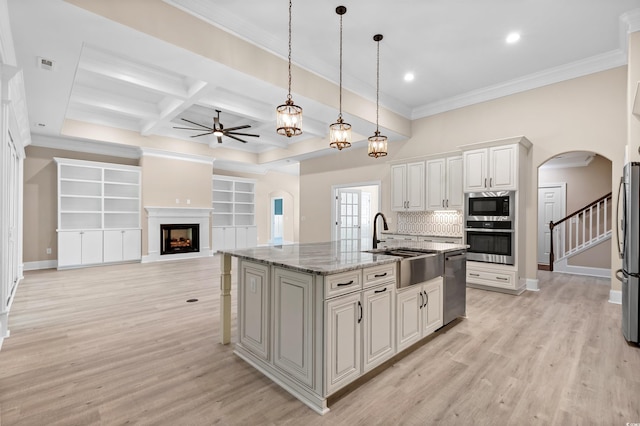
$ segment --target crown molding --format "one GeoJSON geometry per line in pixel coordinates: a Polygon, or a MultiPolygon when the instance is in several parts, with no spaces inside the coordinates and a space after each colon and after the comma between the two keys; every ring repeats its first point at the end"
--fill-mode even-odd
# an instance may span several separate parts
{"type": "Polygon", "coordinates": [[[15,66],[17,63],[14,45],[10,23],[10,18],[7,0],[0,0],[0,64],[6,64],[15,66]]]}
{"type": "Polygon", "coordinates": [[[215,160],[215,158],[205,156],[175,152],[160,150],[152,148],[140,147],[139,150],[141,157],[145,156],[149,156],[165,158],[176,160],[186,161],[200,163],[208,164],[212,166],[215,160]]]}
{"type": "Polygon", "coordinates": [[[139,148],[105,142],[97,142],[89,140],[67,138],[38,134],[32,134],[31,139],[31,145],[34,146],[47,148],[81,152],[125,158],[134,159],[139,159],[140,155],[139,148]]]}
{"type": "Polygon", "coordinates": [[[568,64],[549,69],[520,78],[512,80],[433,103],[414,109],[411,118],[413,120],[464,107],[514,94],[598,72],[625,65],[627,61],[626,54],[620,50],[616,50],[568,64]]]}

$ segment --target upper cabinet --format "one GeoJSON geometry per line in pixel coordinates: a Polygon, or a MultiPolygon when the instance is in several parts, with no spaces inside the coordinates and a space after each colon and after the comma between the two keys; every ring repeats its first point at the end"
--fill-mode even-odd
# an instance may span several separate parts
{"type": "Polygon", "coordinates": [[[391,171],[392,190],[391,193],[393,211],[421,211],[425,210],[425,162],[422,161],[391,165],[391,171]]]}
{"type": "Polygon", "coordinates": [[[449,157],[426,160],[426,194],[427,199],[426,210],[462,210],[464,201],[463,194],[463,161],[462,156],[453,156],[449,157]]]}
{"type": "Polygon", "coordinates": [[[524,165],[524,158],[531,144],[525,137],[519,137],[493,142],[495,146],[489,146],[491,142],[460,147],[463,151],[464,177],[464,192],[504,191],[518,189],[521,172],[524,165]],[[474,149],[465,149],[465,148],[477,147],[474,149]]]}

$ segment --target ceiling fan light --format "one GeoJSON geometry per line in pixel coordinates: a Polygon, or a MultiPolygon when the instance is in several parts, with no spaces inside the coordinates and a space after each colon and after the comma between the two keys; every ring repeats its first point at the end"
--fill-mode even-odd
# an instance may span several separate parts
{"type": "Polygon", "coordinates": [[[336,123],[330,124],[330,147],[340,150],[347,148],[351,146],[351,125],[343,121],[342,117],[339,117],[336,123]]]}
{"type": "Polygon", "coordinates": [[[368,155],[372,157],[376,158],[387,155],[387,137],[383,135],[380,135],[379,131],[376,131],[373,136],[368,138],[368,155]]]}
{"type": "Polygon", "coordinates": [[[277,133],[288,137],[297,136],[302,134],[302,113],[303,111],[301,107],[294,104],[292,99],[288,98],[285,104],[278,106],[276,111],[277,115],[276,119],[277,121],[277,133]]]}
{"type": "Polygon", "coordinates": [[[219,130],[215,130],[213,133],[214,136],[219,137],[223,136],[224,134],[223,132],[219,130]]]}

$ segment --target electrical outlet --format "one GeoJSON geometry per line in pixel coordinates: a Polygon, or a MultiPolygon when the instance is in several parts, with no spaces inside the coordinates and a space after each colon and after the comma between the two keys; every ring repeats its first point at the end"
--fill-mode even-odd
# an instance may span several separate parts
{"type": "Polygon", "coordinates": [[[180,199],[178,198],[176,198],[176,204],[179,204],[180,203],[180,199]]]}
{"type": "Polygon", "coordinates": [[[187,199],[186,202],[187,205],[190,205],[190,199],[187,199]]]}
{"type": "Polygon", "coordinates": [[[50,255],[52,253],[52,249],[50,248],[46,248],[46,254],[50,255]]]}

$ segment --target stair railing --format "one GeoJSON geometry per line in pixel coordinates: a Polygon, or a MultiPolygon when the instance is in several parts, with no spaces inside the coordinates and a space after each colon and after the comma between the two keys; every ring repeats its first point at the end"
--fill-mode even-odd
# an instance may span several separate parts
{"type": "Polygon", "coordinates": [[[610,200],[612,199],[612,192],[609,193],[592,202],[584,207],[555,222],[551,221],[549,224],[550,234],[550,244],[549,263],[550,271],[553,271],[555,259],[554,244],[554,229],[560,225],[564,225],[559,229],[565,238],[564,242],[558,247],[560,251],[560,258],[584,246],[595,239],[599,239],[611,230],[611,217],[607,214],[610,200]],[[595,212],[595,225],[594,222],[594,210],[595,212]]]}

